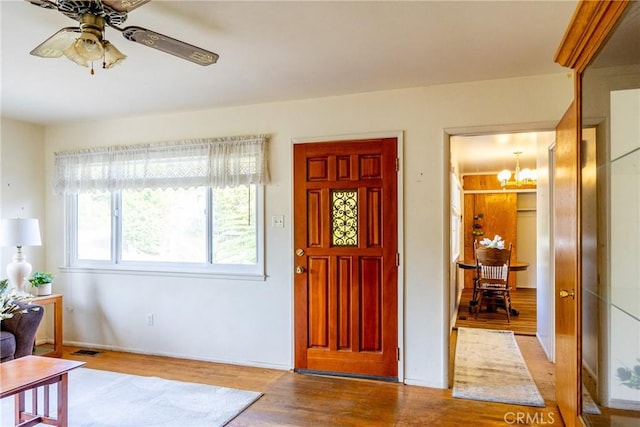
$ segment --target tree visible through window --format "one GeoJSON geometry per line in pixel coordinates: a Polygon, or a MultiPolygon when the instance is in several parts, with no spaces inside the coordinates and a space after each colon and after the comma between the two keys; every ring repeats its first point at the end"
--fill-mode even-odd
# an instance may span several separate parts
{"type": "Polygon", "coordinates": [[[107,261],[111,259],[111,230],[112,226],[111,221],[112,214],[111,203],[111,193],[107,192],[99,192],[95,193],[84,193],[77,196],[77,258],[82,259],[107,261]]]}
{"type": "Polygon", "coordinates": [[[229,191],[225,189],[213,189],[213,228],[212,232],[213,254],[213,262],[223,264],[253,264],[257,262],[257,246],[255,230],[257,218],[254,206],[256,198],[255,186],[242,186],[233,191],[229,191]]]}
{"type": "Polygon", "coordinates": [[[258,187],[253,184],[231,188],[148,189],[111,192],[83,193],[75,196],[77,249],[72,264],[84,264],[96,261],[118,264],[143,264],[200,265],[210,265],[215,271],[215,265],[256,267],[259,262],[258,245],[259,220],[257,207],[258,199],[258,187]],[[112,257],[112,246],[116,250],[112,257]]]}
{"type": "Polygon", "coordinates": [[[207,238],[206,190],[198,187],[197,189],[135,190],[122,190],[122,209],[121,213],[122,235],[122,261],[190,262],[207,262],[207,238]]]}

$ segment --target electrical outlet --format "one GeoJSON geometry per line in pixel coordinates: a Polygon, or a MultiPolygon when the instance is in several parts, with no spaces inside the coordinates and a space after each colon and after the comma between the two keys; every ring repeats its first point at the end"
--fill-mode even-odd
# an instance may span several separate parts
{"type": "Polygon", "coordinates": [[[147,316],[147,326],[152,326],[154,322],[154,318],[152,313],[148,313],[147,316]]]}

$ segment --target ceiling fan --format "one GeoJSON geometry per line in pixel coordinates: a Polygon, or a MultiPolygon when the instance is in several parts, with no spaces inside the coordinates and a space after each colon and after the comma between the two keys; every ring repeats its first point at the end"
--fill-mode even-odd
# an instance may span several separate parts
{"type": "Polygon", "coordinates": [[[219,55],[168,36],[138,26],[118,27],[126,21],[129,12],[149,2],[151,0],[92,0],[88,1],[76,0],[24,0],[39,7],[56,10],[79,22],[79,26],[62,28],[30,52],[31,55],[47,58],[58,58],[64,56],[81,66],[90,67],[93,75],[93,61],[102,59],[104,68],[110,68],[122,62],[126,57],[105,38],[105,25],[120,31],[126,39],[162,51],[203,66],[210,65],[218,61],[219,55]]]}

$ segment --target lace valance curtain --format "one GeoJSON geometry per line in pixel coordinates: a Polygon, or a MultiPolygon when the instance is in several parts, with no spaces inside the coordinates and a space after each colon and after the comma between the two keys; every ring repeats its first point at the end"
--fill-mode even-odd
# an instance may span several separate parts
{"type": "Polygon", "coordinates": [[[268,182],[267,153],[267,135],[216,138],[124,146],[116,146],[61,152],[55,153],[55,170],[53,189],[55,194],[70,194],[91,191],[112,191],[124,189],[161,188],[183,188],[200,186],[223,187],[232,187],[249,184],[264,184],[268,182]]]}

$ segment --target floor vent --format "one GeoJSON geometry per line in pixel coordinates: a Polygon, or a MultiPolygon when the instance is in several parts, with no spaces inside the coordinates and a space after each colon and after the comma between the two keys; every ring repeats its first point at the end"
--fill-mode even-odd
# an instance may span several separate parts
{"type": "Polygon", "coordinates": [[[72,353],[73,355],[90,356],[95,356],[101,353],[101,351],[89,350],[85,349],[81,349],[72,353]]]}

